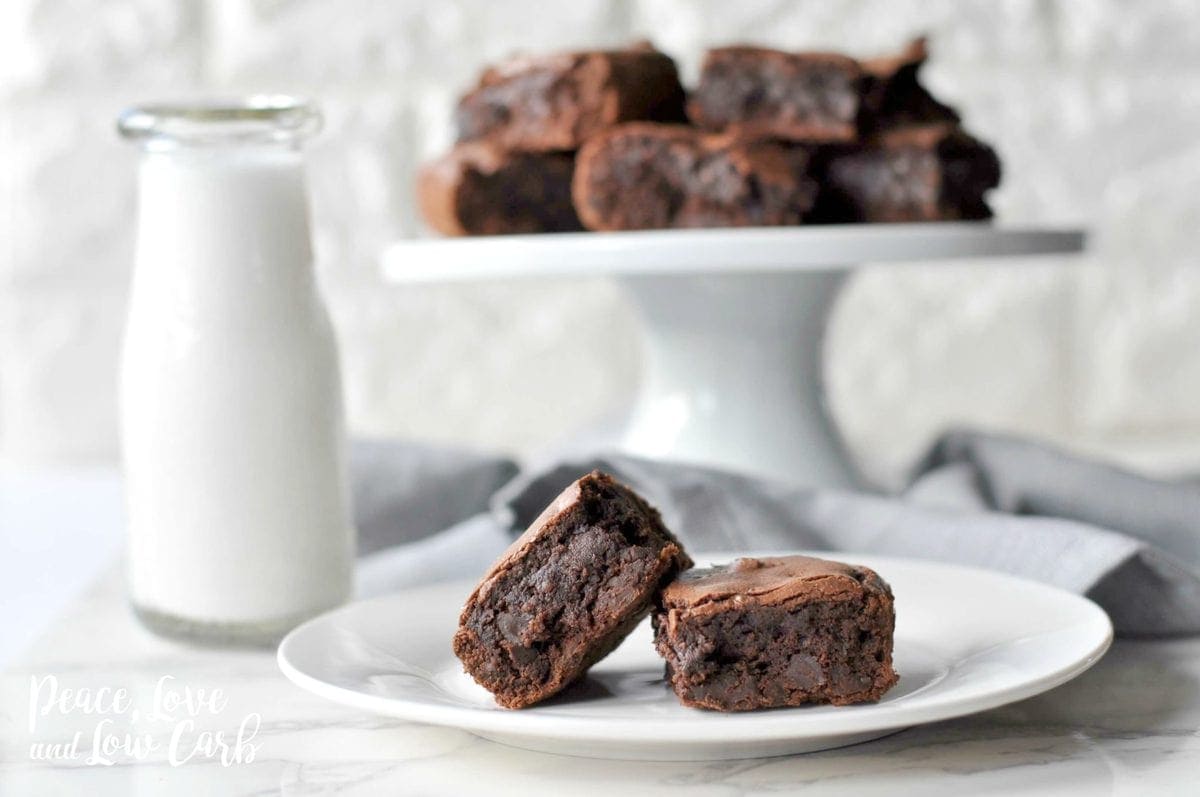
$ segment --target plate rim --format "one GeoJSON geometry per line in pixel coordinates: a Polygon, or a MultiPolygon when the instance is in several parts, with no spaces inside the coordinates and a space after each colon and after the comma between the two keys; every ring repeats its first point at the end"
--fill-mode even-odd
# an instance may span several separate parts
{"type": "MultiPolygon", "coordinates": [[[[336,703],[412,722],[517,738],[543,738],[559,733],[577,741],[612,741],[614,727],[620,726],[623,743],[707,743],[727,741],[730,728],[741,733],[738,741],[750,743],[805,739],[903,728],[970,715],[1033,697],[1074,679],[1097,663],[1113,644],[1114,630],[1108,614],[1090,598],[1043,582],[987,568],[928,559],[836,551],[796,551],[803,555],[834,556],[850,561],[883,562],[958,571],[1045,590],[1073,602],[1088,615],[1088,623],[1099,623],[1098,635],[1086,653],[1081,652],[1068,663],[1035,679],[977,696],[965,696],[938,701],[936,697],[916,706],[900,703],[868,704],[840,707],[836,714],[824,714],[819,732],[794,723],[795,715],[784,712],[740,712],[723,715],[727,721],[719,724],[693,724],[650,718],[630,728],[627,719],[595,718],[541,714],[535,710],[509,711],[413,702],[401,698],[372,695],[333,684],[300,670],[288,659],[287,650],[316,625],[330,622],[336,614],[359,611],[366,605],[389,602],[408,592],[462,585],[464,598],[476,581],[470,579],[436,582],[348,603],[310,619],[287,634],[277,647],[276,662],[286,678],[305,690],[336,703]]],[[[728,554],[717,552],[695,554],[698,561],[760,555],[790,555],[786,552],[728,554]]]]}

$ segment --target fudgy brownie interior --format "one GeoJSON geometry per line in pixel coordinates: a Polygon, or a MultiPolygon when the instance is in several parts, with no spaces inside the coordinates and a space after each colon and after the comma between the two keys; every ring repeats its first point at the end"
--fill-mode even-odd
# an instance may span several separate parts
{"type": "Polygon", "coordinates": [[[813,203],[817,188],[806,172],[808,153],[802,148],[766,141],[743,142],[735,137],[707,135],[685,127],[630,123],[595,138],[579,153],[573,192],[576,207],[585,226],[598,230],[798,224],[813,203]]]}
{"type": "Polygon", "coordinates": [[[725,710],[752,709],[764,704],[786,706],[822,699],[834,703],[852,703],[870,699],[875,689],[875,678],[886,653],[883,636],[874,630],[861,628],[862,607],[844,602],[803,607],[795,612],[780,608],[762,608],[753,612],[721,614],[683,627],[672,644],[678,652],[679,675],[689,683],[689,699],[697,704],[715,703],[725,710]]]}
{"type": "Polygon", "coordinates": [[[475,140],[515,125],[536,129],[548,126],[562,114],[575,114],[581,95],[594,88],[580,84],[591,75],[577,76],[572,73],[570,65],[560,63],[558,59],[547,58],[542,64],[530,59],[528,67],[510,75],[504,75],[494,72],[485,73],[480,89],[464,98],[454,115],[459,141],[475,140]]]}
{"type": "Polygon", "coordinates": [[[625,50],[579,52],[517,57],[484,72],[477,87],[462,97],[454,114],[460,142],[487,138],[508,148],[540,151],[577,149],[591,133],[626,120],[683,121],[684,94],[673,60],[643,42],[625,50]]]}
{"type": "Polygon", "coordinates": [[[992,215],[984,195],[1000,181],[1000,163],[992,149],[950,125],[931,125],[903,129],[883,134],[859,149],[843,152],[831,150],[825,161],[822,189],[814,217],[822,221],[894,222],[986,219],[992,215]]]}
{"type": "Polygon", "coordinates": [[[571,203],[570,189],[575,160],[571,153],[528,153],[507,151],[488,142],[471,142],[458,145],[445,155],[424,165],[418,174],[418,197],[424,217],[432,227],[447,235],[474,235],[571,231],[583,229],[571,203]]]}
{"type": "Polygon", "coordinates": [[[862,91],[862,75],[860,67],[853,59],[835,54],[793,53],[750,47],[729,47],[709,51],[702,69],[701,79],[688,104],[689,115],[698,125],[717,130],[736,127],[745,131],[799,141],[843,141],[853,139],[857,133],[856,123],[862,91]]]}
{"type": "Polygon", "coordinates": [[[453,647],[469,673],[505,707],[520,708],[550,696],[582,675],[587,668],[611,651],[648,612],[658,588],[691,562],[652,508],[627,488],[603,474],[593,473],[575,483],[555,501],[489,572],[464,609],[453,647]]]}
{"type": "Polygon", "coordinates": [[[506,233],[570,231],[583,229],[571,203],[570,187],[573,170],[573,156],[568,153],[552,153],[532,155],[513,154],[509,163],[494,173],[468,171],[459,193],[459,212],[462,226],[473,234],[502,234],[506,233]]]}
{"type": "Polygon", "coordinates": [[[782,557],[770,559],[742,559],[730,567],[691,571],[667,588],[655,616],[656,646],[667,662],[667,678],[683,704],[729,712],[819,702],[841,705],[879,699],[897,680],[891,664],[894,617],[890,589],[872,570],[806,557],[782,557]]]}

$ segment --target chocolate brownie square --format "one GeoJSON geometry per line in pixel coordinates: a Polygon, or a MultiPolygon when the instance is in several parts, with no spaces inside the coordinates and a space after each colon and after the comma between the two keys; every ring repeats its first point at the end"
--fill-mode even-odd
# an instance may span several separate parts
{"type": "Polygon", "coordinates": [[[471,142],[458,145],[444,156],[423,166],[417,180],[418,201],[425,220],[434,230],[450,236],[577,231],[582,229],[571,202],[570,190],[575,158],[569,153],[523,153],[506,151],[489,142],[471,142]]]}
{"type": "Polygon", "coordinates": [[[522,708],[545,699],[582,677],[589,667],[613,650],[648,612],[659,589],[692,563],[655,509],[627,487],[596,470],[568,486],[495,563],[466,602],[452,646],[470,676],[494,694],[497,703],[508,708],[522,708]]]}
{"type": "Polygon", "coordinates": [[[822,188],[813,220],[837,222],[900,222],[986,219],[992,216],[984,195],[999,183],[1001,173],[999,160],[992,149],[952,124],[901,128],[883,133],[861,147],[833,148],[822,156],[822,188]]]}
{"type": "Polygon", "coordinates": [[[957,124],[961,118],[953,108],[938,101],[919,81],[919,71],[928,58],[926,38],[912,40],[899,54],[862,61],[865,77],[863,106],[860,118],[860,129],[867,131],[882,131],[906,126],[945,123],[957,124]]]}
{"type": "Polygon", "coordinates": [[[572,52],[541,56],[522,56],[485,71],[476,87],[460,100],[456,114],[459,141],[489,139],[511,149],[537,151],[578,149],[589,136],[611,125],[630,120],[681,122],[684,118],[684,93],[674,61],[645,42],[625,50],[572,52]]]}
{"type": "Polygon", "coordinates": [[[709,50],[703,62],[699,84],[690,97],[686,110],[693,123],[710,130],[730,130],[754,137],[776,138],[800,142],[851,141],[858,136],[857,124],[863,87],[863,73],[857,61],[844,55],[829,53],[795,53],[756,47],[738,46],[709,50]]]}
{"type": "Polygon", "coordinates": [[[893,598],[890,588],[873,570],[800,555],[774,558],[739,559],[731,565],[687,571],[664,590],[654,617],[656,649],[665,658],[668,681],[683,705],[722,711],[737,711],[818,703],[842,705],[879,700],[899,679],[892,667],[894,617],[893,598]]]}
{"type": "Polygon", "coordinates": [[[593,230],[621,230],[694,227],[728,227],[799,224],[813,204],[817,185],[807,174],[808,152],[802,147],[775,142],[742,140],[734,134],[707,134],[692,127],[631,123],[594,136],[578,154],[572,192],[577,213],[586,227],[593,230]]]}

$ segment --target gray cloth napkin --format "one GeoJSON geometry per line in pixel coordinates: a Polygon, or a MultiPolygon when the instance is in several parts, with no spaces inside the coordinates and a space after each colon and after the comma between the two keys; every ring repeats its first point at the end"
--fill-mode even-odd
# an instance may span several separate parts
{"type": "MultiPolygon", "coordinates": [[[[840,550],[912,557],[976,565],[1032,578],[1090,596],[1108,611],[1119,634],[1139,636],[1200,633],[1200,487],[1152,480],[1066,455],[1039,444],[971,432],[955,432],[944,437],[925,458],[907,494],[897,497],[802,487],[703,468],[610,454],[561,464],[518,475],[492,496],[490,509],[418,543],[393,547],[368,558],[360,570],[360,589],[369,594],[445,577],[474,577],[569,481],[596,467],[635,487],[662,510],[666,522],[692,551],[840,550]]],[[[395,487],[400,493],[423,489],[420,479],[395,487]]],[[[412,527],[397,517],[397,527],[412,527]]]]}
{"type": "Polygon", "coordinates": [[[350,481],[360,556],[385,548],[422,539],[486,510],[493,494],[517,474],[517,467],[513,460],[450,448],[441,448],[416,444],[364,439],[352,442],[349,453],[350,481]]]}

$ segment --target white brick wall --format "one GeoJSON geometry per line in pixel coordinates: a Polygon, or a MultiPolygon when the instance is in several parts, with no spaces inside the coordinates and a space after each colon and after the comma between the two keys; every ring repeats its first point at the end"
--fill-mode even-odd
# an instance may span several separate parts
{"type": "Polygon", "coordinates": [[[889,49],[919,30],[934,36],[930,84],[963,108],[968,125],[1000,147],[1007,171],[995,203],[1003,221],[1088,223],[1098,234],[1086,258],[998,265],[946,264],[866,269],[847,290],[833,321],[829,343],[831,398],[848,439],[871,474],[890,479],[946,423],[974,423],[1033,432],[1163,469],[1200,462],[1200,105],[1200,5],[1191,0],[1149,3],[1115,0],[976,0],[954,3],[755,0],[590,0],[560,4],[458,0],[5,0],[0,15],[0,452],[15,458],[109,457],[115,453],[113,375],[130,260],[133,157],[112,135],[114,112],[128,102],[178,93],[283,90],[315,95],[327,109],[328,129],[310,151],[318,257],[344,347],[351,425],[358,430],[454,441],[531,452],[628,400],[638,373],[639,341],[632,311],[612,286],[603,282],[398,289],[379,284],[374,260],[382,243],[420,230],[409,190],[415,162],[448,142],[452,98],[483,64],[513,50],[614,43],[647,34],[680,57],[690,74],[706,44],[750,39],[792,47],[836,47],[864,54],[889,49]]]}

